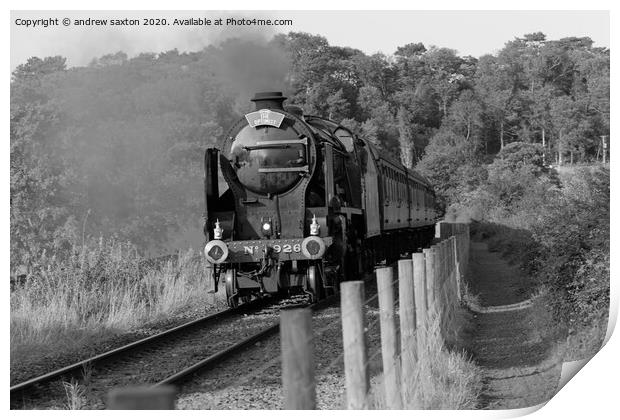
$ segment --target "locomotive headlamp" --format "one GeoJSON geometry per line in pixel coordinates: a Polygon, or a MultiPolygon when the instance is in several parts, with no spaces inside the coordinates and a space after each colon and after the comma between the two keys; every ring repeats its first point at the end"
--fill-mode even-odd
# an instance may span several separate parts
{"type": "Polygon", "coordinates": [[[315,215],[313,214],[312,222],[310,225],[310,235],[317,236],[319,235],[320,226],[316,219],[315,215]]]}
{"type": "Polygon", "coordinates": [[[319,237],[315,236],[310,236],[305,238],[302,242],[301,246],[302,254],[308,258],[313,260],[321,258],[324,255],[326,248],[325,242],[319,237]]]}
{"type": "Polygon", "coordinates": [[[270,219],[267,220],[263,220],[262,223],[261,227],[263,235],[268,237],[272,235],[272,224],[270,219]]]}
{"type": "Polygon", "coordinates": [[[220,226],[219,221],[219,219],[217,219],[215,224],[214,231],[214,239],[219,240],[221,240],[223,235],[223,230],[220,226]]]}
{"type": "Polygon", "coordinates": [[[229,252],[227,245],[223,241],[219,240],[212,240],[207,243],[204,250],[205,256],[210,263],[217,264],[223,263],[227,259],[229,252]]]}

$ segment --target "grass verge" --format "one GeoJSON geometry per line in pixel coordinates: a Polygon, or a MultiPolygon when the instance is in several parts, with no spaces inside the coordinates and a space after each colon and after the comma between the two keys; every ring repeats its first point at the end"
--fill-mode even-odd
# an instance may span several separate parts
{"type": "Polygon", "coordinates": [[[202,259],[197,252],[190,250],[179,253],[179,257],[148,268],[130,245],[101,241],[98,245],[76,249],[69,260],[60,262],[52,258],[42,258],[40,264],[24,283],[16,285],[11,292],[10,325],[11,366],[29,363],[45,358],[50,359],[73,352],[116,335],[132,331],[150,323],[167,319],[190,308],[219,307],[223,306],[221,299],[207,293],[213,286],[202,259]]]}
{"type": "MultiPolygon", "coordinates": [[[[412,395],[403,395],[403,408],[428,410],[439,409],[450,409],[454,410],[475,409],[482,389],[482,374],[481,370],[464,351],[458,351],[450,350],[445,346],[440,334],[440,320],[437,314],[430,312],[428,320],[428,327],[422,331],[419,336],[424,342],[413,377],[405,379],[406,388],[415,390],[412,395]]],[[[387,406],[382,378],[378,376],[373,381],[369,395],[369,408],[378,410],[393,408],[387,406]]]]}

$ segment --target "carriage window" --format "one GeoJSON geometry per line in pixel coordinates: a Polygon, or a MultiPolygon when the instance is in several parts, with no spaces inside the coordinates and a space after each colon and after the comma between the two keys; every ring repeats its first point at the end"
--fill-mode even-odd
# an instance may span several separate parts
{"type": "Polygon", "coordinates": [[[398,194],[398,174],[395,170],[394,173],[394,197],[397,201],[399,199],[398,194]]]}
{"type": "Polygon", "coordinates": [[[388,199],[387,198],[387,169],[384,165],[384,167],[382,167],[383,179],[383,184],[384,198],[388,199]]]}
{"type": "Polygon", "coordinates": [[[418,208],[420,207],[421,203],[421,193],[419,185],[416,185],[416,204],[418,208]]]}

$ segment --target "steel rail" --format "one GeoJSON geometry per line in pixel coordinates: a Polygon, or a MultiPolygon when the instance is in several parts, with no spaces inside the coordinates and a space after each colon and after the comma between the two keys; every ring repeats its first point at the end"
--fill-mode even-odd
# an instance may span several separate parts
{"type": "Polygon", "coordinates": [[[41,384],[55,380],[67,374],[74,373],[85,366],[92,364],[98,363],[102,361],[122,354],[130,350],[162,339],[172,335],[180,331],[205,323],[235,314],[248,308],[244,305],[238,308],[226,310],[191,321],[170,329],[111,350],[106,352],[45,374],[40,376],[35,377],[10,387],[11,395],[15,392],[21,391],[37,384],[41,384]]]}
{"type": "MultiPolygon", "coordinates": [[[[153,385],[152,387],[156,387],[180,382],[199,370],[203,370],[213,368],[217,362],[233,356],[239,351],[244,349],[266,337],[279,332],[279,321],[278,321],[253,335],[224,349],[168,377],[153,385]]],[[[310,305],[305,304],[301,305],[290,305],[289,307],[308,307],[315,310],[334,302],[339,296],[330,296],[318,302],[310,305]]]]}
{"type": "MultiPolygon", "coordinates": [[[[11,396],[34,386],[58,380],[64,375],[73,374],[90,364],[95,364],[111,358],[123,355],[130,350],[153,343],[173,335],[178,332],[212,321],[242,312],[251,309],[260,309],[266,305],[273,302],[272,298],[257,300],[238,307],[229,309],[191,321],[170,329],[111,350],[106,352],[30,379],[10,387],[11,396]]],[[[278,322],[254,335],[212,355],[205,359],[159,382],[155,386],[176,382],[200,369],[212,367],[214,363],[232,355],[237,351],[249,346],[259,340],[279,331],[279,322],[278,322]]],[[[333,301],[332,296],[309,306],[314,309],[320,306],[328,304],[333,301]]]]}
{"type": "Polygon", "coordinates": [[[205,359],[170,376],[154,385],[152,387],[175,383],[187,377],[197,371],[202,369],[206,369],[213,366],[220,361],[235,354],[236,351],[241,350],[262,339],[263,338],[276,333],[279,331],[279,322],[272,325],[249,337],[210,356],[205,359]]]}

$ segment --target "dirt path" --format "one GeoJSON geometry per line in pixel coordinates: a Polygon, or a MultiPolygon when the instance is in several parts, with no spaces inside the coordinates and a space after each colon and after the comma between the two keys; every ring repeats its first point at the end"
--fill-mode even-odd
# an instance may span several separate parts
{"type": "Polygon", "coordinates": [[[480,296],[478,304],[470,305],[474,321],[465,338],[465,346],[483,370],[485,387],[480,402],[480,408],[495,409],[507,409],[528,407],[548,401],[555,393],[560,376],[562,363],[561,340],[541,299],[529,299],[534,286],[519,270],[502,259],[499,253],[489,252],[486,243],[472,242],[468,284],[472,294],[480,296]]]}

